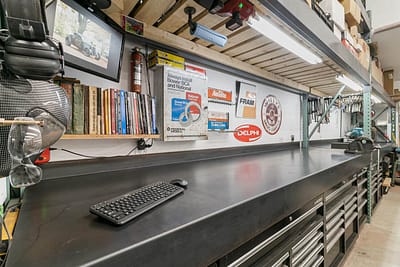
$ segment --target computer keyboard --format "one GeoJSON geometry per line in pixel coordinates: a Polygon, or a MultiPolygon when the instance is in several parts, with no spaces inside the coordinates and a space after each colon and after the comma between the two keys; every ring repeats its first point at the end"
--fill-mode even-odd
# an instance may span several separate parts
{"type": "Polygon", "coordinates": [[[94,204],[90,208],[90,212],[99,216],[115,224],[121,225],[137,217],[147,211],[161,204],[171,198],[183,192],[184,188],[165,182],[158,182],[140,188],[111,199],[94,204]]]}

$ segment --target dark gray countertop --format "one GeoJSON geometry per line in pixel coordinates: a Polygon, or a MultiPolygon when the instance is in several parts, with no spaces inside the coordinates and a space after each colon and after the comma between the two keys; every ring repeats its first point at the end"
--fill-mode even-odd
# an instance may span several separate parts
{"type": "Polygon", "coordinates": [[[45,181],[26,190],[12,245],[6,266],[89,266],[93,265],[106,266],[205,266],[256,235],[331,187],[352,174],[368,163],[368,157],[344,154],[342,150],[332,150],[328,148],[318,147],[305,151],[298,149],[187,163],[175,164],[117,172],[88,175],[45,181]],[[136,188],[160,180],[169,180],[180,177],[185,178],[189,183],[188,189],[183,194],[123,226],[113,226],[90,214],[88,209],[91,204],[119,195],[136,188]]]}

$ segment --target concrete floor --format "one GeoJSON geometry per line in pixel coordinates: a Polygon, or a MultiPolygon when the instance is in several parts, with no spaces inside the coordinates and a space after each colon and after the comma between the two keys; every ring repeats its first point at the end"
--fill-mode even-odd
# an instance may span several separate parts
{"type": "Polygon", "coordinates": [[[366,223],[361,229],[361,232],[355,244],[343,265],[343,266],[348,267],[400,267],[400,186],[397,186],[390,189],[388,194],[384,195],[382,200],[378,205],[372,217],[371,225],[366,223]]]}

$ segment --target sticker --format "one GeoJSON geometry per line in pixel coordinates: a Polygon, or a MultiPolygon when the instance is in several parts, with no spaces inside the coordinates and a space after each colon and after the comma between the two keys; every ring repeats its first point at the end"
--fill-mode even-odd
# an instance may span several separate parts
{"type": "Polygon", "coordinates": [[[232,104],[232,91],[222,90],[223,89],[210,88],[209,86],[208,91],[208,97],[209,101],[232,104]]]}
{"type": "Polygon", "coordinates": [[[268,95],[264,100],[262,105],[261,112],[261,118],[263,126],[267,133],[274,135],[279,131],[281,125],[282,119],[282,111],[281,106],[279,101],[276,97],[272,95],[268,95]]]}
{"type": "Polygon", "coordinates": [[[256,117],[256,86],[254,85],[249,84],[241,82],[237,82],[237,87],[238,95],[236,109],[236,117],[240,118],[255,119],[256,117]]]}
{"type": "Polygon", "coordinates": [[[234,136],[236,139],[242,142],[252,142],[256,141],[261,138],[262,132],[262,131],[258,126],[250,124],[246,124],[238,126],[235,130],[234,135],[234,136]]]}
{"type": "Polygon", "coordinates": [[[213,111],[209,111],[208,116],[208,129],[211,130],[228,130],[229,128],[229,113],[219,112],[213,111]]]}

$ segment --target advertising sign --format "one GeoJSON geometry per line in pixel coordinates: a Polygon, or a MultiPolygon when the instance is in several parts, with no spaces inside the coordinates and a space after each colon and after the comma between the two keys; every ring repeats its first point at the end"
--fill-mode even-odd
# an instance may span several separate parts
{"type": "Polygon", "coordinates": [[[232,104],[232,100],[233,96],[232,91],[222,90],[223,89],[210,88],[209,86],[208,91],[208,97],[209,101],[220,103],[232,104]]]}
{"type": "Polygon", "coordinates": [[[261,138],[262,134],[262,131],[258,126],[250,124],[246,124],[238,126],[235,130],[234,135],[234,136],[238,141],[245,142],[252,142],[256,141],[261,138]]]}
{"type": "Polygon", "coordinates": [[[281,125],[282,119],[282,110],[281,105],[279,101],[276,97],[272,95],[268,95],[264,100],[262,105],[261,112],[261,118],[263,126],[267,133],[271,135],[275,135],[279,130],[281,125]]]}
{"type": "Polygon", "coordinates": [[[255,119],[256,117],[256,86],[254,85],[249,84],[241,82],[237,82],[237,92],[238,98],[237,96],[236,113],[236,117],[240,118],[255,119]]]}
{"type": "Polygon", "coordinates": [[[203,139],[207,139],[208,117],[207,78],[201,75],[187,72],[182,70],[167,66],[163,66],[156,69],[155,76],[155,90],[157,97],[162,97],[162,101],[163,105],[158,107],[158,113],[162,119],[162,127],[158,128],[163,129],[162,136],[164,141],[194,140],[203,139]]]}
{"type": "Polygon", "coordinates": [[[228,130],[229,128],[229,113],[213,111],[209,111],[208,114],[209,118],[208,119],[208,129],[211,130],[228,130]]]}

